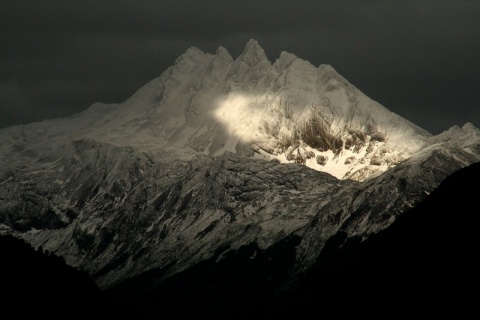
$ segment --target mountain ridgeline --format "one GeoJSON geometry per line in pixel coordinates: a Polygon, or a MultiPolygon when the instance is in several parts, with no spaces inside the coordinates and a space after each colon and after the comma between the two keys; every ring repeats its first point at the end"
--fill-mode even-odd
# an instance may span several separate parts
{"type": "Polygon", "coordinates": [[[167,157],[189,160],[196,155],[216,156],[228,151],[241,155],[265,159],[275,159],[283,163],[297,162],[319,171],[327,172],[341,179],[349,178],[360,181],[383,172],[409,157],[414,152],[418,151],[429,137],[429,133],[370,99],[327,64],[316,67],[290,53],[282,52],[274,63],[270,62],[256,40],[249,40],[242,54],[234,60],[224,48],[220,47],[215,54],[207,54],[193,47],[180,56],[170,68],[141,88],[130,98],[118,105],[95,103],[87,110],[74,116],[6,129],[2,135],[2,141],[6,141],[3,152],[20,152],[31,151],[32,145],[24,145],[24,139],[41,142],[45,136],[52,143],[63,143],[63,139],[89,139],[121,146],[133,146],[157,159],[167,157]]]}
{"type": "MultiPolygon", "coordinates": [[[[480,130],[470,123],[454,127],[434,136],[364,95],[328,65],[315,66],[285,51],[272,64],[256,41],[251,39],[236,60],[221,46],[214,55],[190,47],[173,65],[121,104],[95,104],[80,114],[0,130],[0,235],[17,237],[39,250],[51,252],[72,267],[88,274],[105,296],[108,306],[137,318],[187,319],[197,314],[212,318],[248,319],[299,312],[319,303],[325,312],[334,312],[340,301],[369,303],[364,294],[366,286],[379,288],[372,299],[385,303],[383,291],[395,301],[402,298],[392,288],[411,286],[440,299],[437,283],[426,275],[435,262],[448,275],[440,248],[446,248],[456,268],[464,268],[470,251],[456,248],[474,244],[470,222],[474,217],[467,205],[478,190],[478,163],[480,159],[480,130]]],[[[412,290],[410,295],[421,302],[419,291],[412,290]]],[[[453,287],[453,280],[445,279],[446,288],[453,287]]]]}

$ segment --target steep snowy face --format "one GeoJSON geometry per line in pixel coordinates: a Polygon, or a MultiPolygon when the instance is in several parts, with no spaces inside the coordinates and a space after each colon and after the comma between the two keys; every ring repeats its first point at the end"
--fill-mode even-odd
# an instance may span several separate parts
{"type": "MultiPolygon", "coordinates": [[[[65,119],[47,121],[11,131],[16,136],[32,135],[36,140],[46,137],[59,139],[63,137],[88,138],[121,146],[133,146],[149,153],[155,158],[170,157],[189,160],[196,155],[202,154],[218,156],[227,151],[263,159],[276,159],[283,163],[298,162],[317,170],[327,172],[341,179],[349,178],[361,181],[385,171],[403,161],[422,146],[430,134],[370,99],[328,65],[314,66],[290,53],[282,52],[275,62],[271,63],[257,41],[249,40],[241,54],[235,60],[222,46],[213,54],[205,53],[194,47],[190,48],[175,61],[174,65],[140,89],[129,99],[118,105],[93,104],[87,111],[65,119]]],[[[17,139],[11,144],[19,144],[17,139]]]]}

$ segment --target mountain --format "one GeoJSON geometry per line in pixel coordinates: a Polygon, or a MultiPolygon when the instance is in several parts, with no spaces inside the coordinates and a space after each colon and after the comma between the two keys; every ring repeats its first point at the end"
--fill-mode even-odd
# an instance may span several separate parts
{"type": "Polygon", "coordinates": [[[19,126],[0,131],[0,137],[4,142],[3,153],[37,152],[35,145],[43,144],[43,138],[63,145],[65,139],[91,139],[119,146],[131,146],[148,153],[155,159],[171,157],[187,160],[198,154],[219,155],[226,151],[259,158],[276,159],[283,163],[299,162],[317,170],[327,172],[341,179],[349,178],[361,181],[385,171],[407,158],[421,147],[430,134],[370,99],[328,65],[321,65],[317,68],[292,54],[285,52],[272,64],[256,40],[250,40],[241,55],[234,60],[224,48],[220,47],[215,54],[207,54],[196,48],[190,48],[176,60],[174,65],[140,89],[124,103],[108,105],[97,103],[84,112],[66,119],[56,119],[25,126],[19,126]]]}
{"type": "Polygon", "coordinates": [[[367,97],[328,65],[314,66],[285,51],[272,65],[256,41],[251,40],[235,60],[221,47],[213,56],[191,47],[173,65],[121,104],[95,104],[83,112],[69,117],[0,129],[0,235],[12,235],[25,241],[38,250],[45,250],[63,258],[69,266],[86,271],[117,306],[137,315],[188,318],[190,307],[209,317],[235,312],[240,319],[244,314],[238,309],[253,310],[298,287],[313,272],[343,253],[343,247],[359,248],[395,225],[395,221],[424,201],[452,173],[480,161],[480,130],[469,123],[434,136],[367,97]]]}

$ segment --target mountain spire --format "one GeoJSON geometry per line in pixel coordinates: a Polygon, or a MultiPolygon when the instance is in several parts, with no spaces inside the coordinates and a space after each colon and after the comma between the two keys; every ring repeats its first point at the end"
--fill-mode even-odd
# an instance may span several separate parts
{"type": "Polygon", "coordinates": [[[242,53],[238,58],[237,60],[245,62],[247,65],[252,66],[257,65],[263,62],[268,62],[269,65],[270,63],[267,57],[263,48],[259,45],[258,41],[254,40],[255,39],[250,39],[247,43],[242,53]]]}

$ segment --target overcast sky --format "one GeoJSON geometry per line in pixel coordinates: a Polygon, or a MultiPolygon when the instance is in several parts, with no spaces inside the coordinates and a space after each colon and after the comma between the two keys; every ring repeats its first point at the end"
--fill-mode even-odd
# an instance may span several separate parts
{"type": "Polygon", "coordinates": [[[314,65],[330,64],[343,76],[367,95],[392,111],[435,134],[456,124],[460,126],[469,121],[480,128],[480,1],[408,1],[369,1],[365,0],[345,1],[263,0],[216,1],[188,0],[138,1],[107,0],[103,1],[71,0],[52,1],[44,0],[2,0],[0,7],[0,128],[8,126],[70,115],[84,110],[94,102],[114,103],[124,101],[143,85],[157,77],[192,45],[213,54],[219,45],[225,47],[235,59],[240,54],[249,39],[256,39],[264,49],[270,61],[274,62],[282,51],[290,52],[314,65]]]}

